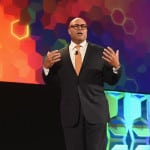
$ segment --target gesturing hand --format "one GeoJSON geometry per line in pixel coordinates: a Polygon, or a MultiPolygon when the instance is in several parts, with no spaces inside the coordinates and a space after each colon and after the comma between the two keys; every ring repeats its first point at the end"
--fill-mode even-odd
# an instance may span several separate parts
{"type": "Polygon", "coordinates": [[[119,50],[116,51],[116,52],[110,47],[108,47],[104,49],[102,58],[106,61],[111,65],[116,68],[120,66],[119,57],[119,50]]]}
{"type": "Polygon", "coordinates": [[[49,51],[48,51],[44,61],[44,67],[46,68],[50,68],[57,62],[61,60],[61,55],[59,51],[57,50],[55,50],[51,52],[49,51]]]}

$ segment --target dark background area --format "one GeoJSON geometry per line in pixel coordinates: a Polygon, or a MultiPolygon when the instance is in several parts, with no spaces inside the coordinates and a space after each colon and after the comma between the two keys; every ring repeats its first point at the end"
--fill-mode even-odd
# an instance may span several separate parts
{"type": "Polygon", "coordinates": [[[61,127],[59,109],[59,95],[58,90],[56,90],[44,85],[23,84],[17,83],[9,83],[1,82],[0,85],[0,149],[5,145],[19,146],[21,148],[27,146],[31,144],[37,147],[42,146],[42,149],[59,149],[64,150],[64,141],[61,127]]]}

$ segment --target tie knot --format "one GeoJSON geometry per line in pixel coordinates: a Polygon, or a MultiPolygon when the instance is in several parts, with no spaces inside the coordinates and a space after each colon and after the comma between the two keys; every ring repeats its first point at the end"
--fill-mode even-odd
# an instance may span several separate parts
{"type": "Polygon", "coordinates": [[[76,45],[75,47],[78,51],[79,50],[81,46],[80,45],[76,45]]]}

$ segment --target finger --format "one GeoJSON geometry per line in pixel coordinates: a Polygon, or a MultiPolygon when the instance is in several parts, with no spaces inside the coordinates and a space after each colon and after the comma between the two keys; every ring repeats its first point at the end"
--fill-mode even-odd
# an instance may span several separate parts
{"type": "Polygon", "coordinates": [[[51,64],[53,64],[61,60],[61,58],[60,57],[56,57],[54,58],[53,58],[51,62],[53,63],[51,64]]]}
{"type": "Polygon", "coordinates": [[[47,56],[51,56],[52,57],[56,52],[57,54],[58,50],[53,50],[55,51],[49,51],[47,52],[47,56]]]}
{"type": "Polygon", "coordinates": [[[117,59],[119,56],[119,50],[117,50],[116,53],[117,59]]]}
{"type": "Polygon", "coordinates": [[[49,61],[52,61],[54,56],[55,56],[57,51],[53,52],[55,51],[52,52],[48,51],[47,53],[47,57],[49,61]]]}
{"type": "Polygon", "coordinates": [[[114,54],[114,50],[110,47],[108,45],[107,50],[110,52],[108,53],[114,54]]]}
{"type": "Polygon", "coordinates": [[[48,50],[47,55],[50,55],[51,52],[49,51],[48,50]]]}
{"type": "Polygon", "coordinates": [[[50,62],[53,64],[61,60],[61,55],[59,51],[57,50],[53,51],[52,50],[50,57],[50,62]]]}
{"type": "Polygon", "coordinates": [[[50,60],[51,60],[51,52],[49,50],[47,53],[47,59],[50,60]]]}
{"type": "Polygon", "coordinates": [[[52,53],[50,54],[55,55],[53,54],[58,53],[58,50],[54,50],[50,52],[52,53]]]}
{"type": "Polygon", "coordinates": [[[51,52],[48,51],[46,56],[49,57],[50,57],[51,53],[51,52]]]}
{"type": "Polygon", "coordinates": [[[60,56],[60,52],[55,52],[51,54],[53,56],[51,57],[60,56]]]}
{"type": "Polygon", "coordinates": [[[102,60],[103,59],[108,62],[110,63],[112,61],[110,59],[104,56],[102,56],[102,60]]]}
{"type": "Polygon", "coordinates": [[[58,59],[54,59],[53,62],[54,63],[55,63],[61,60],[61,58],[56,58],[58,59]]]}
{"type": "Polygon", "coordinates": [[[114,52],[109,49],[104,49],[104,53],[108,55],[109,56],[115,55],[114,54],[114,52]]]}
{"type": "Polygon", "coordinates": [[[57,52],[58,53],[55,53],[51,56],[53,61],[54,61],[61,58],[61,54],[57,52]]]}
{"type": "Polygon", "coordinates": [[[111,58],[111,55],[106,49],[103,53],[104,56],[108,58],[111,58]]]}
{"type": "Polygon", "coordinates": [[[59,54],[55,55],[54,54],[53,59],[61,58],[61,55],[59,54]]]}

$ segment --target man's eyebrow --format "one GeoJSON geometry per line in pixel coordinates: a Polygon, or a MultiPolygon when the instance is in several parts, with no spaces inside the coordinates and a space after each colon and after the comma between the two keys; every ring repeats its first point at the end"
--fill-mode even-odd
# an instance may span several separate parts
{"type": "Polygon", "coordinates": [[[72,26],[77,25],[88,25],[83,23],[84,24],[79,24],[75,23],[77,24],[73,24],[70,26],[74,25],[72,26]]]}

